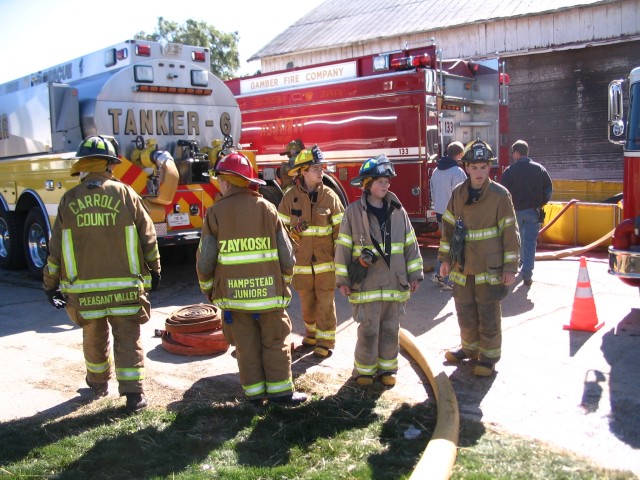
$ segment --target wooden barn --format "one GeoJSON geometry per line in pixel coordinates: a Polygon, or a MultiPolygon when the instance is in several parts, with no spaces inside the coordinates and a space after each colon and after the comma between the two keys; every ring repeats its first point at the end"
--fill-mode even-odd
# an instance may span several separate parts
{"type": "Polygon", "coordinates": [[[260,49],[248,60],[260,60],[263,73],[380,52],[398,50],[406,46],[435,42],[441,50],[443,58],[479,58],[497,55],[503,59],[511,79],[509,135],[501,140],[509,145],[519,138],[529,142],[531,156],[546,167],[554,179],[620,181],[622,177],[622,149],[607,141],[607,85],[612,80],[626,77],[633,67],[640,65],[640,0],[485,0],[481,2],[468,0],[326,0],[260,49]]]}

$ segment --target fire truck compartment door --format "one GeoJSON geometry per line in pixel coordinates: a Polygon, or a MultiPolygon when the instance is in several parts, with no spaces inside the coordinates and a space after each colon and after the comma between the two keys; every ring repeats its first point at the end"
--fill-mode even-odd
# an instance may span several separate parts
{"type": "Polygon", "coordinates": [[[391,179],[391,185],[390,189],[398,198],[412,219],[425,216],[426,212],[423,198],[427,192],[421,186],[428,182],[423,171],[423,162],[416,160],[417,161],[398,162],[394,162],[394,166],[398,177],[391,179]],[[397,178],[403,178],[403,184],[401,185],[397,182],[397,178]]]}

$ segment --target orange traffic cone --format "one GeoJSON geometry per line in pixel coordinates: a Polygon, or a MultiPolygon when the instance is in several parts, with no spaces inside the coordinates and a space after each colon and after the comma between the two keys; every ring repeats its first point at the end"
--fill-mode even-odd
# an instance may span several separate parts
{"type": "Polygon", "coordinates": [[[580,265],[573,307],[570,324],[563,327],[566,330],[578,330],[592,332],[599,330],[605,323],[598,323],[597,314],[586,263],[586,259],[584,256],[580,258],[580,265]]]}

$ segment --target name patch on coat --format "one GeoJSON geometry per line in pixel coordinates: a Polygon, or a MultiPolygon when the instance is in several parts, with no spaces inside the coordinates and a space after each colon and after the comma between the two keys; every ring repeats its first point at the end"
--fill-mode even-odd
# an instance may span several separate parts
{"type": "Polygon", "coordinates": [[[136,303],[139,299],[139,291],[129,291],[127,292],[118,292],[107,294],[86,295],[80,296],[78,300],[80,307],[98,306],[119,304],[128,303],[136,303]]]}
{"type": "Polygon", "coordinates": [[[227,286],[230,298],[237,299],[254,299],[267,298],[275,296],[274,276],[267,276],[265,277],[241,278],[227,280],[227,286]]]}
{"type": "Polygon", "coordinates": [[[121,204],[121,200],[105,194],[90,194],[70,202],[69,207],[76,218],[77,227],[110,226],[115,225],[117,216],[120,211],[121,204]],[[90,209],[95,211],[86,211],[90,209]]]}
{"type": "Polygon", "coordinates": [[[220,253],[227,253],[242,252],[264,250],[271,250],[271,237],[254,237],[252,238],[244,238],[225,240],[220,240],[220,253]]]}

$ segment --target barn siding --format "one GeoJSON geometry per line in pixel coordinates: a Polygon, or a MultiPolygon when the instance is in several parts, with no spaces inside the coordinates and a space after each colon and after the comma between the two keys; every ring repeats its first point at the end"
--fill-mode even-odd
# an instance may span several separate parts
{"type": "Polygon", "coordinates": [[[627,78],[632,66],[640,64],[640,41],[626,43],[531,55],[510,57],[506,60],[507,70],[511,78],[510,96],[510,123],[509,145],[521,137],[529,143],[532,157],[544,165],[555,179],[622,181],[622,147],[608,143],[607,135],[607,86],[612,79],[627,78]]]}
{"type": "MultiPolygon", "coordinates": [[[[261,68],[264,73],[285,69],[290,61],[294,66],[300,67],[357,56],[400,49],[407,41],[409,45],[428,42],[430,38],[435,38],[438,46],[443,50],[445,58],[484,56],[498,52],[502,55],[515,55],[519,53],[533,53],[537,50],[555,49],[592,43],[616,42],[639,36],[640,32],[640,0],[624,0],[611,3],[584,6],[540,14],[522,15],[509,18],[507,10],[499,13],[505,17],[444,28],[420,31],[417,24],[412,31],[385,36],[377,30],[378,37],[347,44],[342,41],[339,32],[348,32],[350,18],[339,19],[340,24],[333,25],[337,33],[329,32],[328,36],[332,38],[335,46],[290,52],[277,55],[261,57],[261,68]]],[[[443,15],[455,7],[442,5],[443,15]]]]}
{"type": "MultiPolygon", "coordinates": [[[[463,58],[488,56],[498,54],[504,58],[512,81],[510,92],[510,122],[509,144],[521,137],[530,143],[532,156],[545,165],[556,179],[621,181],[622,177],[622,148],[609,143],[607,137],[607,85],[611,80],[626,77],[632,67],[640,65],[640,0],[623,0],[564,8],[542,13],[529,13],[525,2],[495,3],[494,12],[484,12],[490,19],[443,27],[454,9],[458,18],[470,18],[458,8],[460,2],[451,0],[431,3],[429,16],[404,15],[414,23],[387,33],[383,28],[373,29],[377,36],[349,42],[348,32],[364,28],[348,17],[337,19],[333,26],[324,25],[322,38],[328,42],[326,48],[308,49],[261,57],[263,72],[285,69],[288,61],[297,67],[400,49],[406,46],[428,45],[433,37],[444,58],[463,58]]],[[[478,8],[477,3],[462,2],[462,8],[478,8]]],[[[422,8],[421,2],[413,2],[412,9],[422,8]]],[[[407,11],[397,5],[397,12],[407,11]]]]}

